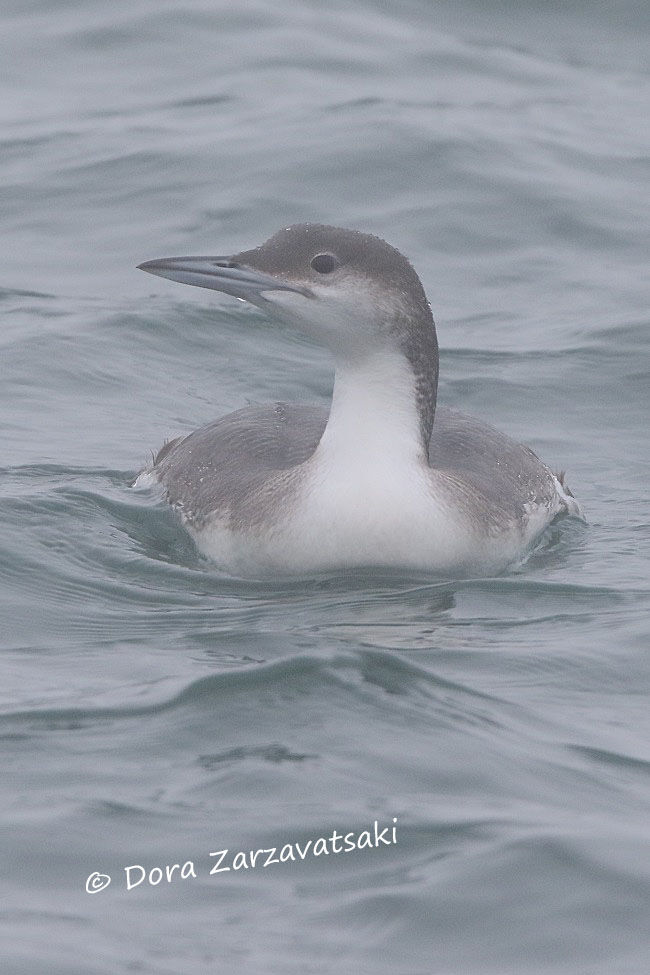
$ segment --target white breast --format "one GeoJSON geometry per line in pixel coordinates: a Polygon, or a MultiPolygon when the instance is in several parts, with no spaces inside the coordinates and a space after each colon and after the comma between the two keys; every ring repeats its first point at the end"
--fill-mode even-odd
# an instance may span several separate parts
{"type": "MultiPolygon", "coordinates": [[[[382,566],[424,571],[447,576],[499,572],[521,556],[528,542],[517,525],[492,537],[453,503],[457,488],[442,472],[433,472],[422,464],[397,469],[393,466],[357,469],[333,468],[317,453],[307,465],[300,488],[271,526],[233,533],[223,521],[216,519],[199,531],[188,526],[202,552],[233,574],[257,577],[366,566],[382,566]]],[[[535,537],[552,515],[547,511],[539,512],[526,536],[535,537]]]]}

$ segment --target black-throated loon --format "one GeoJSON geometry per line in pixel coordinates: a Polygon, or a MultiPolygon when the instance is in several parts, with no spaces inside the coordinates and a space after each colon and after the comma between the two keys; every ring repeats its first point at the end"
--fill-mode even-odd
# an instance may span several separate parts
{"type": "Polygon", "coordinates": [[[228,257],[190,257],[153,260],[139,266],[143,270],[176,281],[219,291],[254,304],[330,349],[336,366],[331,407],[281,403],[238,410],[165,445],[135,484],[159,482],[201,551],[232,574],[256,577],[362,566],[401,568],[449,576],[494,574],[522,558],[547,525],[562,512],[582,517],[580,507],[562,481],[529,449],[474,418],[437,405],[438,347],[434,321],[421,282],[407,258],[383,240],[360,232],[314,224],[284,228],[259,247],[228,257]]]}

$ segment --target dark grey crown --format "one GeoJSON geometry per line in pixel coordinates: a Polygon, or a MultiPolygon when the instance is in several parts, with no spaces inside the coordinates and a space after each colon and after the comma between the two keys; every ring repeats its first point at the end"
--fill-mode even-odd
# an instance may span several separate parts
{"type": "Polygon", "coordinates": [[[336,259],[333,265],[326,265],[326,273],[339,272],[354,272],[378,279],[387,287],[410,297],[414,303],[427,307],[427,300],[418,276],[409,261],[396,249],[377,236],[320,224],[297,224],[281,230],[260,246],[233,256],[233,262],[245,264],[272,275],[297,277],[321,282],[325,275],[311,264],[314,259],[324,254],[336,259]]]}

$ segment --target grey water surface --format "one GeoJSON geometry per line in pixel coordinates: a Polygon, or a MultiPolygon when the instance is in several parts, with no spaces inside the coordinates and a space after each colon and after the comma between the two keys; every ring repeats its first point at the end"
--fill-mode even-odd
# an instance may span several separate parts
{"type": "Polygon", "coordinates": [[[650,608],[648,176],[649,122],[648,7],[640,2],[321,2],[192,0],[4,0],[0,14],[0,427],[0,768],[0,969],[8,975],[166,975],[231,972],[271,975],[645,975],[650,969],[650,608]],[[328,399],[333,375],[326,353],[231,299],[144,276],[135,265],[166,254],[227,253],[258,244],[281,226],[310,219],[378,233],[410,256],[429,294],[441,341],[440,401],[478,415],[530,445],[566,477],[589,519],[555,524],[526,563],[500,578],[452,581],[357,572],[261,584],[229,578],[201,558],[169,511],[151,493],[132,491],[129,480],[164,441],[249,402],[328,399]],[[335,829],[356,847],[335,852],[330,838],[335,829]],[[375,825],[396,830],[394,842],[375,841],[375,825]]]}

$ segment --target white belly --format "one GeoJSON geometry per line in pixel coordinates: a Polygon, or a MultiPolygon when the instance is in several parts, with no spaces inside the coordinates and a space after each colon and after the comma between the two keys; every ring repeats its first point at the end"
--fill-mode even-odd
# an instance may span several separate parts
{"type": "Polygon", "coordinates": [[[426,467],[410,467],[398,474],[391,470],[348,473],[313,464],[298,491],[270,524],[247,531],[232,531],[224,520],[215,519],[199,531],[187,525],[201,551],[229,572],[251,578],[365,566],[402,568],[448,576],[498,573],[523,555],[530,543],[552,517],[544,510],[525,533],[515,523],[495,535],[454,504],[454,487],[440,471],[432,486],[432,471],[426,467]]]}

